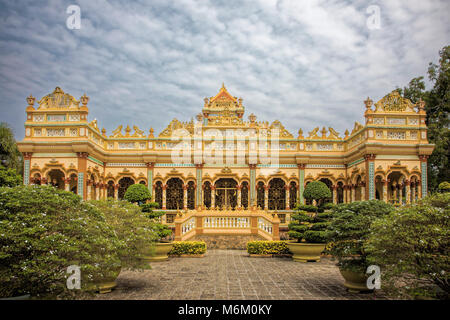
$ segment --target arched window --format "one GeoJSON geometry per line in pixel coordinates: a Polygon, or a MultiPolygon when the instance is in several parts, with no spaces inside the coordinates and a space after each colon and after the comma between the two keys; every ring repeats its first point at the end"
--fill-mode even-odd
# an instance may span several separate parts
{"type": "Polygon", "coordinates": [[[123,199],[125,193],[129,186],[135,184],[134,180],[132,178],[128,177],[125,177],[119,180],[118,198],[121,200],[123,199]]]}
{"type": "Polygon", "coordinates": [[[77,180],[77,175],[74,173],[70,175],[69,190],[75,194],[77,194],[78,189],[77,180]]]}
{"type": "Polygon", "coordinates": [[[195,208],[195,185],[193,181],[189,181],[187,187],[187,208],[191,210],[194,210],[195,208]]]}
{"type": "Polygon", "coordinates": [[[162,202],[163,196],[163,190],[162,186],[163,186],[161,181],[157,181],[155,184],[155,203],[156,201],[159,205],[159,207],[161,210],[163,201],[162,202]]]}
{"type": "Polygon", "coordinates": [[[234,179],[228,178],[221,178],[215,182],[215,208],[230,208],[234,209],[237,205],[237,183],[234,179]]]}
{"type": "Polygon", "coordinates": [[[243,181],[241,187],[241,207],[247,209],[249,204],[249,185],[247,181],[243,181]]]}
{"type": "Polygon", "coordinates": [[[115,181],[111,180],[109,182],[108,180],[107,187],[107,198],[114,198],[115,190],[114,186],[114,182],[115,181]]]}
{"type": "Polygon", "coordinates": [[[60,170],[56,169],[52,169],[48,174],[48,180],[49,184],[56,188],[60,189],[64,189],[64,173],[60,170]]]}
{"type": "MultiPolygon", "coordinates": [[[[327,178],[323,178],[321,179],[320,180],[320,181],[326,184],[330,191],[331,196],[332,194],[332,185],[333,185],[331,180],[327,178]]],[[[328,203],[333,201],[332,196],[329,198],[327,198],[323,200],[323,203],[328,203]]]]}
{"type": "Polygon", "coordinates": [[[206,208],[211,208],[211,183],[208,181],[206,181],[203,185],[203,203],[206,208]]]}
{"type": "Polygon", "coordinates": [[[177,178],[172,178],[167,181],[166,200],[166,208],[170,210],[174,210],[183,209],[184,193],[183,186],[183,182],[181,179],[177,178]]]}
{"type": "Polygon", "coordinates": [[[289,206],[291,209],[295,208],[295,207],[297,203],[297,186],[296,182],[292,181],[289,185],[289,206]]]}
{"type": "Polygon", "coordinates": [[[337,190],[336,188],[337,196],[337,203],[344,203],[344,185],[342,181],[341,181],[337,183],[337,190]]]}
{"type": "Polygon", "coordinates": [[[265,191],[264,187],[264,183],[261,181],[257,183],[257,207],[261,209],[265,209],[264,193],[265,191]]]}
{"type": "Polygon", "coordinates": [[[271,210],[285,210],[286,208],[286,196],[285,181],[280,178],[275,178],[271,180],[270,180],[269,184],[268,201],[268,209],[271,210]]]}

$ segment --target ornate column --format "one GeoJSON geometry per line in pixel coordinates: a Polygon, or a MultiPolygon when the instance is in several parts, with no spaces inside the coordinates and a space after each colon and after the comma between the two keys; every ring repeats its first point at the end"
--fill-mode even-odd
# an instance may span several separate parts
{"type": "Polygon", "coordinates": [[[196,207],[203,206],[203,191],[202,184],[203,186],[202,179],[202,172],[203,164],[196,164],[196,207]]]}
{"type": "Polygon", "coordinates": [[[237,208],[241,208],[242,207],[241,204],[241,191],[242,187],[241,185],[237,185],[236,190],[237,188],[237,208]]]}
{"type": "Polygon", "coordinates": [[[421,199],[423,194],[423,185],[421,180],[418,180],[417,183],[417,187],[416,185],[417,191],[416,189],[417,193],[417,199],[421,199]]]}
{"type": "Polygon", "coordinates": [[[163,185],[162,188],[162,209],[165,210],[166,208],[166,193],[167,185],[163,185]]]}
{"type": "Polygon", "coordinates": [[[290,196],[290,189],[289,185],[287,185],[285,186],[286,194],[286,201],[285,199],[286,203],[286,210],[289,210],[290,208],[290,202],[289,204],[290,196]]]}
{"type": "Polygon", "coordinates": [[[356,185],[352,184],[351,187],[351,202],[355,202],[356,200],[356,185]]]}
{"type": "Polygon", "coordinates": [[[119,184],[115,184],[114,187],[114,199],[117,200],[118,200],[118,194],[119,184]]]}
{"type": "Polygon", "coordinates": [[[77,192],[83,199],[87,199],[87,194],[85,177],[87,168],[87,163],[88,153],[86,152],[77,152],[78,168],[78,181],[77,192]]]}
{"type": "Polygon", "coordinates": [[[95,193],[96,199],[94,200],[99,200],[100,198],[100,183],[96,183],[95,186],[95,193]]]}
{"type": "Polygon", "coordinates": [[[406,204],[410,204],[411,202],[410,184],[410,180],[405,180],[405,184],[406,198],[406,204]]]}
{"type": "Polygon", "coordinates": [[[255,193],[256,191],[256,164],[249,164],[250,182],[250,206],[256,205],[255,193]]]}
{"type": "Polygon", "coordinates": [[[268,185],[264,185],[264,209],[268,210],[268,193],[269,187],[268,185]]]}
{"type": "Polygon", "coordinates": [[[366,193],[365,182],[363,181],[360,182],[361,190],[361,200],[368,200],[366,196],[366,193]]]}
{"type": "Polygon", "coordinates": [[[404,197],[403,190],[403,183],[401,184],[399,184],[399,204],[402,205],[403,203],[403,195],[404,197]]]}
{"type": "Polygon", "coordinates": [[[411,198],[411,203],[415,203],[416,201],[415,202],[416,196],[416,189],[415,182],[411,182],[410,186],[411,198]]]}
{"type": "Polygon", "coordinates": [[[427,183],[428,179],[427,174],[427,160],[429,156],[427,155],[419,155],[419,157],[421,164],[421,195],[420,193],[421,198],[426,197],[428,192],[427,187],[427,183]]]}
{"type": "Polygon", "coordinates": [[[91,200],[91,192],[92,184],[92,180],[88,179],[87,182],[86,200],[91,200]]]}
{"type": "Polygon", "coordinates": [[[371,200],[376,198],[375,195],[375,175],[374,177],[375,165],[374,161],[376,157],[376,155],[374,154],[367,154],[364,156],[366,167],[366,172],[365,185],[368,187],[364,189],[364,194],[361,195],[361,199],[366,199],[371,200]]]}
{"type": "Polygon", "coordinates": [[[389,199],[388,198],[388,192],[387,188],[388,188],[389,179],[386,179],[382,181],[383,183],[382,191],[383,193],[383,201],[386,203],[388,203],[389,199]]]}
{"type": "Polygon", "coordinates": [[[299,183],[298,184],[299,188],[298,189],[298,196],[299,202],[300,204],[304,204],[304,200],[303,196],[304,186],[305,186],[304,181],[306,164],[297,164],[298,168],[299,183]]]}
{"type": "Polygon", "coordinates": [[[23,166],[23,184],[25,185],[29,185],[30,183],[30,170],[32,154],[31,152],[25,152],[24,154],[23,152],[23,157],[24,161],[23,166]]]}
{"type": "Polygon", "coordinates": [[[188,187],[187,184],[184,184],[183,187],[183,209],[186,210],[187,208],[187,191],[188,187]]]}
{"type": "Polygon", "coordinates": [[[211,188],[211,209],[215,209],[215,186],[212,185],[211,188]]]}
{"type": "Polygon", "coordinates": [[[153,183],[153,177],[154,163],[148,162],[150,163],[146,163],[147,169],[147,183],[148,189],[150,193],[151,199],[153,200],[154,191],[153,188],[154,188],[153,183]]]}
{"type": "Polygon", "coordinates": [[[64,179],[65,187],[65,191],[70,191],[70,180],[71,182],[70,178],[66,178],[64,179]]]}
{"type": "Polygon", "coordinates": [[[332,198],[333,204],[337,204],[337,185],[332,185],[332,198]]]}

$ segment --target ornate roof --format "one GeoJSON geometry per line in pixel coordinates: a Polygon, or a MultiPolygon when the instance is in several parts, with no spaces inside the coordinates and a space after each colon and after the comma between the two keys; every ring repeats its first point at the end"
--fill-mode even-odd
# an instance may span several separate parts
{"type": "Polygon", "coordinates": [[[79,102],[74,97],[69,94],[65,93],[60,87],[56,87],[52,93],[45,96],[38,102],[39,106],[38,109],[52,109],[73,108],[79,108],[79,102]]]}
{"type": "Polygon", "coordinates": [[[407,98],[403,98],[397,90],[392,91],[392,92],[385,96],[376,103],[375,104],[375,112],[415,112],[413,103],[407,98]]]}

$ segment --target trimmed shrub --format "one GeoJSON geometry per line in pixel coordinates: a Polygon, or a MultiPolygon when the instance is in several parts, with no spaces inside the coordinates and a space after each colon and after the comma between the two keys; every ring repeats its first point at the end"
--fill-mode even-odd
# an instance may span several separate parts
{"type": "Polygon", "coordinates": [[[113,228],[118,238],[123,242],[123,246],[119,249],[119,254],[122,263],[122,267],[133,269],[150,269],[150,265],[142,260],[143,256],[154,250],[154,244],[158,239],[157,228],[154,222],[149,220],[137,205],[124,200],[120,201],[112,199],[106,200],[93,200],[88,202],[103,213],[109,226],[113,228]]]}
{"type": "Polygon", "coordinates": [[[320,181],[314,181],[307,184],[303,193],[304,198],[306,199],[319,201],[328,198],[332,197],[330,189],[328,188],[326,184],[320,181]]]}
{"type": "Polygon", "coordinates": [[[202,254],[206,253],[207,249],[206,243],[203,241],[175,241],[171,250],[168,255],[187,255],[202,254]]]}
{"type": "Polygon", "coordinates": [[[331,210],[334,206],[335,208],[335,204],[331,203],[328,203],[324,204],[320,207],[325,210],[331,210]]]}
{"type": "Polygon", "coordinates": [[[286,245],[286,241],[249,241],[251,242],[247,242],[247,252],[250,254],[261,254],[259,255],[271,254],[275,255],[288,254],[290,253],[286,245]]]}
{"type": "Polygon", "coordinates": [[[442,192],[450,192],[450,182],[446,181],[445,181],[441,183],[440,183],[438,187],[439,191],[442,192]]]}
{"type": "Polygon", "coordinates": [[[124,199],[130,202],[134,203],[138,203],[140,204],[150,199],[151,197],[150,191],[148,189],[145,185],[141,184],[134,184],[129,186],[124,195],[124,199]]]}
{"type": "Polygon", "coordinates": [[[450,193],[443,193],[430,196],[420,201],[418,205],[402,208],[378,219],[372,225],[372,230],[365,246],[369,262],[380,266],[382,271],[383,289],[399,295],[408,297],[420,295],[425,296],[431,296],[446,299],[450,299],[450,193]]]}
{"type": "Polygon", "coordinates": [[[8,168],[10,169],[4,167],[0,165],[0,187],[13,187],[18,186],[22,184],[22,179],[20,175],[16,173],[15,169],[8,168]]]}
{"type": "Polygon", "coordinates": [[[365,273],[366,269],[371,264],[367,262],[367,253],[364,249],[364,244],[370,234],[372,222],[378,218],[389,214],[396,209],[391,205],[379,200],[370,200],[368,201],[360,201],[347,204],[339,204],[332,209],[331,222],[326,235],[328,242],[334,242],[328,253],[330,253],[339,260],[338,264],[342,269],[365,273]]]}
{"type": "Polygon", "coordinates": [[[314,213],[318,211],[318,207],[317,207],[313,205],[304,205],[300,204],[293,210],[299,211],[314,212],[314,213]]]}
{"type": "Polygon", "coordinates": [[[55,297],[60,294],[66,296],[77,293],[66,288],[67,275],[66,270],[71,265],[78,265],[81,270],[81,288],[88,290],[94,282],[115,275],[121,264],[117,251],[122,244],[115,234],[113,228],[108,225],[102,213],[91,205],[82,201],[80,197],[72,193],[46,186],[20,186],[12,188],[4,187],[0,189],[0,297],[5,297],[29,294],[33,296],[48,295],[55,297]]]}
{"type": "Polygon", "coordinates": [[[289,237],[296,239],[300,242],[304,240],[308,243],[327,243],[327,232],[326,230],[330,222],[329,222],[331,215],[328,213],[323,213],[311,214],[301,210],[291,216],[291,220],[292,220],[289,224],[289,237]]]}

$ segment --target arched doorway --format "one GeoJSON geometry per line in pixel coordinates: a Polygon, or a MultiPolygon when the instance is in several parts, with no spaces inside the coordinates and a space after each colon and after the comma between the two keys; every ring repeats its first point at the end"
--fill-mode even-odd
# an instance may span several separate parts
{"type": "Polygon", "coordinates": [[[344,183],[341,181],[340,180],[337,184],[337,190],[336,188],[337,196],[336,194],[337,199],[337,203],[340,204],[340,203],[344,203],[344,183]]]}
{"type": "Polygon", "coordinates": [[[230,208],[234,210],[237,205],[237,183],[234,179],[228,178],[221,178],[215,182],[215,206],[219,208],[230,208]]]}
{"type": "Polygon", "coordinates": [[[289,185],[289,205],[290,209],[294,209],[296,207],[297,203],[297,186],[296,182],[292,181],[291,181],[289,185]]]}
{"type": "Polygon", "coordinates": [[[77,180],[77,175],[74,173],[73,172],[70,176],[69,186],[69,190],[75,194],[77,194],[78,188],[77,180]]]}
{"type": "Polygon", "coordinates": [[[271,210],[285,210],[286,206],[286,192],[285,183],[283,179],[279,178],[274,178],[269,181],[268,200],[268,209],[271,210]]]}
{"type": "Polygon", "coordinates": [[[249,185],[247,181],[243,181],[241,185],[241,207],[245,209],[248,209],[249,203],[249,185]]]}
{"type": "Polygon", "coordinates": [[[39,173],[35,173],[33,176],[32,181],[33,184],[37,185],[41,185],[41,175],[39,173]]]}
{"type": "Polygon", "coordinates": [[[56,188],[64,190],[64,177],[65,177],[64,173],[60,170],[56,169],[52,169],[48,174],[48,180],[49,184],[56,188]]]}
{"type": "Polygon", "coordinates": [[[402,173],[398,171],[394,171],[389,174],[387,178],[389,182],[388,183],[387,194],[388,192],[388,202],[394,204],[398,205],[402,203],[404,199],[403,200],[405,193],[405,187],[403,181],[405,177],[402,173]]]}
{"type": "Polygon", "coordinates": [[[128,177],[124,177],[119,180],[118,198],[121,200],[123,199],[125,193],[129,186],[130,186],[136,183],[135,182],[132,178],[128,177]]]}
{"type": "Polygon", "coordinates": [[[261,181],[257,183],[257,207],[260,209],[265,209],[265,187],[264,182],[261,181]]]}
{"type": "Polygon", "coordinates": [[[163,192],[163,186],[161,181],[157,181],[155,184],[155,202],[158,203],[159,207],[157,208],[161,209],[162,208],[163,192]]]}
{"type": "Polygon", "coordinates": [[[195,184],[193,181],[189,181],[187,187],[187,208],[190,210],[194,210],[195,208],[195,184]]]}
{"type": "Polygon", "coordinates": [[[167,181],[166,198],[166,208],[169,210],[179,210],[183,209],[184,205],[184,198],[183,181],[179,178],[172,178],[167,181]]]}

